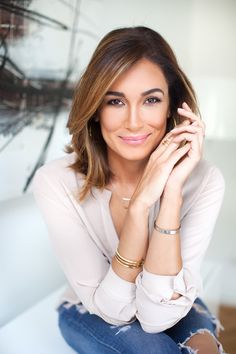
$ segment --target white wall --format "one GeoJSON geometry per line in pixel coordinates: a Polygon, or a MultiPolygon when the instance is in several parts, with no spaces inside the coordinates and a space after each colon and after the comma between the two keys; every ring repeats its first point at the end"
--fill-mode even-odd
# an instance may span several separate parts
{"type": "MultiPolygon", "coordinates": [[[[235,44],[236,32],[236,1],[232,0],[146,0],[118,0],[81,0],[80,5],[75,49],[72,55],[75,61],[73,78],[76,79],[81,71],[85,68],[98,42],[106,33],[112,29],[123,26],[143,25],[151,27],[161,33],[167,40],[173,48],[182,67],[195,85],[202,112],[203,118],[207,124],[207,134],[209,138],[228,139],[235,139],[236,135],[234,111],[234,95],[236,91],[236,48],[235,44]]],[[[21,66],[33,75],[40,74],[62,76],[69,60],[70,41],[71,33],[57,29],[42,28],[34,24],[30,26],[29,36],[23,40],[24,46],[20,40],[13,46],[10,52],[13,58],[19,58],[21,66]],[[25,46],[28,50],[24,50],[25,46]]],[[[72,28],[77,0],[58,2],[60,1],[34,0],[31,5],[32,9],[54,18],[72,28]]]]}
{"type": "MultiPolygon", "coordinates": [[[[109,0],[95,1],[90,1],[82,1],[82,14],[87,14],[93,21],[94,27],[99,38],[114,28],[122,26],[143,25],[151,27],[162,34],[174,49],[180,64],[194,85],[199,99],[202,116],[207,125],[207,134],[208,138],[226,139],[230,140],[236,138],[234,107],[234,97],[236,90],[236,48],[235,44],[236,32],[236,0],[175,0],[150,0],[146,1],[140,0],[122,0],[118,2],[109,0]]],[[[82,43],[82,56],[80,60],[81,68],[85,67],[96,45],[95,40],[89,39],[82,43]]],[[[88,28],[87,18],[81,16],[79,28],[88,28]]]]}

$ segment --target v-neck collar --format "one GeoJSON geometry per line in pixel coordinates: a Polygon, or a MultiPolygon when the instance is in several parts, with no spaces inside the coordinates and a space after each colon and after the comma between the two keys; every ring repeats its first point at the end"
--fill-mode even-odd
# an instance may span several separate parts
{"type": "MultiPolygon", "coordinates": [[[[104,227],[106,234],[106,238],[108,243],[113,251],[117,248],[119,242],[119,238],[114,225],[110,208],[110,202],[112,194],[112,191],[104,188],[102,192],[100,189],[100,199],[101,203],[102,215],[104,227]]],[[[149,239],[153,230],[153,224],[157,214],[157,210],[159,209],[160,202],[160,198],[156,203],[155,202],[151,208],[150,208],[148,220],[148,227],[149,239]]]]}
{"type": "MultiPolygon", "coordinates": [[[[99,191],[100,193],[100,202],[103,221],[103,223],[106,235],[106,239],[112,251],[112,252],[113,254],[117,247],[119,242],[119,238],[115,228],[111,213],[110,206],[110,202],[112,194],[112,191],[111,191],[107,189],[103,189],[103,191],[99,191]]],[[[110,255],[112,256],[115,254],[110,255]]]]}

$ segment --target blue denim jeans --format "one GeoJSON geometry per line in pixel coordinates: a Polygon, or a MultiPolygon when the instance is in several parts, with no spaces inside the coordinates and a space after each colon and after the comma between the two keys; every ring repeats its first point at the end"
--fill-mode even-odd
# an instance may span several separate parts
{"type": "Polygon", "coordinates": [[[218,320],[210,312],[207,307],[200,298],[197,298],[188,314],[172,327],[160,333],[151,334],[143,331],[138,320],[128,325],[112,325],[106,322],[97,315],[91,314],[86,310],[82,304],[74,305],[68,308],[66,306],[67,303],[63,303],[58,309],[59,317],[59,327],[62,335],[67,343],[79,354],[110,354],[114,353],[125,354],[176,354],[197,353],[197,351],[192,349],[185,344],[194,334],[207,332],[211,334],[215,339],[219,349],[219,353],[224,353],[223,349],[217,338],[219,330],[221,326],[218,320]]]}

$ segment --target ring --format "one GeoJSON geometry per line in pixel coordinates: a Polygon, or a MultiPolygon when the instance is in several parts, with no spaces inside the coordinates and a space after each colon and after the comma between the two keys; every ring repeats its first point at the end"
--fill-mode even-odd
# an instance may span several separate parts
{"type": "Polygon", "coordinates": [[[162,142],[162,143],[164,146],[168,146],[170,143],[171,142],[167,139],[162,142]]]}
{"type": "Polygon", "coordinates": [[[162,143],[164,146],[168,146],[170,144],[171,140],[171,136],[166,136],[163,141],[162,143]]]}

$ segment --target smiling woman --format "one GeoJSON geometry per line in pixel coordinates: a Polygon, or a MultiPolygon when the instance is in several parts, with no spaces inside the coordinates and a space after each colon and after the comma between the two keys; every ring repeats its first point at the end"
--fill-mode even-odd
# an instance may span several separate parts
{"type": "Polygon", "coordinates": [[[67,125],[72,136],[71,144],[65,148],[69,155],[49,163],[38,170],[34,180],[34,194],[45,218],[54,247],[71,287],[61,299],[58,308],[61,333],[69,345],[79,353],[172,353],[194,353],[196,348],[199,354],[224,352],[217,338],[219,326],[217,321],[200,298],[202,287],[200,267],[211,238],[224,194],[224,180],[220,171],[202,158],[205,126],[199,116],[195,94],[190,82],[179,66],[171,48],[159,34],[147,27],[132,27],[114,30],[107,34],[98,45],[85,72],[80,79],[74,97],[72,108],[67,125]]]}
{"type": "MultiPolygon", "coordinates": [[[[110,162],[111,170],[115,169],[115,161],[122,158],[123,169],[127,171],[131,168],[130,161],[139,161],[150,155],[160,142],[166,132],[166,128],[169,105],[168,85],[162,72],[157,65],[144,58],[139,60],[127,70],[115,81],[106,94],[98,113],[102,135],[106,143],[107,147],[108,158],[110,162]],[[135,148],[136,149],[127,148],[127,144],[135,148]]],[[[135,174],[135,170],[129,172],[135,174]]],[[[140,177],[136,174],[137,179],[140,177]]]]}

